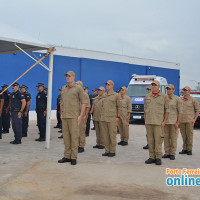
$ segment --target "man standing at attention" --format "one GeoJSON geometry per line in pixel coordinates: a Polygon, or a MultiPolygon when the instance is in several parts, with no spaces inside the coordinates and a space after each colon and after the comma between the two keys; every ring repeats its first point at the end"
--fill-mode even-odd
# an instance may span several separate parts
{"type": "Polygon", "coordinates": [[[183,148],[181,152],[179,152],[179,154],[183,154],[192,155],[193,139],[193,127],[197,118],[198,118],[199,114],[199,104],[197,100],[194,97],[190,96],[190,91],[191,91],[190,87],[186,86],[183,89],[184,93],[184,97],[182,97],[183,103],[183,112],[180,125],[180,129],[183,141],[183,148]]]}
{"type": "Polygon", "coordinates": [[[159,90],[160,86],[160,82],[156,80],[155,80],[151,83],[152,87],[152,92],[145,96],[144,113],[145,124],[147,132],[147,139],[149,147],[149,159],[145,161],[146,164],[150,164],[155,163],[156,165],[160,165],[162,164],[161,160],[162,156],[162,146],[164,135],[164,127],[168,117],[169,113],[169,100],[167,96],[159,90]]]}
{"type": "Polygon", "coordinates": [[[117,133],[117,126],[119,122],[120,117],[122,108],[122,103],[121,105],[120,97],[117,93],[113,91],[114,83],[112,80],[108,80],[105,84],[106,84],[106,87],[107,91],[105,95],[105,97],[103,101],[102,111],[101,118],[101,125],[102,131],[104,135],[105,153],[102,154],[102,156],[105,156],[112,157],[116,155],[116,145],[117,141],[116,137],[117,133]]]}
{"type": "Polygon", "coordinates": [[[67,85],[63,86],[61,92],[61,101],[60,105],[61,113],[62,124],[62,128],[64,143],[65,147],[64,156],[62,159],[58,160],[58,164],[59,163],[71,162],[71,165],[76,165],[77,161],[76,163],[78,153],[79,131],[79,126],[84,115],[86,104],[87,103],[84,95],[82,87],[76,84],[75,81],[75,74],[73,71],[69,71],[65,74],[67,82],[67,85]],[[80,109],[80,103],[81,105],[81,112],[80,109]]]}

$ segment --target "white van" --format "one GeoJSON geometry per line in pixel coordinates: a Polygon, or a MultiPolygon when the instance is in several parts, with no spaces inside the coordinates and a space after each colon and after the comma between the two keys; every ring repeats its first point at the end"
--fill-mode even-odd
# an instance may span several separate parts
{"type": "Polygon", "coordinates": [[[154,80],[158,80],[160,83],[160,91],[164,93],[166,93],[166,89],[165,89],[168,84],[166,78],[160,76],[152,75],[139,75],[133,74],[130,82],[128,86],[128,88],[127,95],[131,97],[132,103],[132,108],[131,119],[144,119],[144,100],[147,93],[148,93],[147,88],[152,82],[154,80]]]}

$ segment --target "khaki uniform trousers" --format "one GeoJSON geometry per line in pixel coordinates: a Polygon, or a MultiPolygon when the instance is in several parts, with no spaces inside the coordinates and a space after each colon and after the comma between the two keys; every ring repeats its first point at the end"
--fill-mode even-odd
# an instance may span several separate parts
{"type": "Polygon", "coordinates": [[[104,146],[104,139],[102,129],[101,131],[100,121],[94,121],[95,128],[96,132],[96,145],[101,146],[99,145],[104,146]]]}
{"type": "Polygon", "coordinates": [[[162,157],[162,146],[164,135],[164,134],[161,128],[161,125],[156,125],[148,124],[146,125],[147,135],[147,139],[149,147],[149,157],[153,159],[161,159],[162,157]]]}
{"type": "Polygon", "coordinates": [[[189,123],[180,123],[180,131],[182,136],[183,142],[183,150],[185,150],[192,151],[193,143],[193,129],[192,122],[187,122],[189,123]]]}
{"type": "Polygon", "coordinates": [[[128,142],[129,138],[129,125],[126,121],[125,118],[123,121],[120,117],[118,127],[119,129],[121,141],[123,141],[128,142]]]}
{"type": "Polygon", "coordinates": [[[176,132],[176,125],[174,124],[165,124],[164,131],[164,146],[165,154],[170,155],[176,155],[177,144],[178,134],[179,133],[178,130],[176,132]]]}
{"type": "Polygon", "coordinates": [[[79,130],[77,120],[77,118],[73,119],[63,118],[62,121],[62,129],[64,144],[65,146],[64,157],[70,159],[77,159],[78,152],[78,148],[79,130]]]}
{"type": "Polygon", "coordinates": [[[85,124],[83,119],[82,119],[80,124],[79,127],[79,145],[78,146],[82,148],[84,148],[86,143],[86,132],[85,134],[86,128],[86,122],[85,124]]]}
{"type": "Polygon", "coordinates": [[[117,138],[116,139],[117,131],[117,127],[115,122],[106,122],[102,121],[104,122],[100,122],[101,129],[103,133],[104,139],[105,149],[106,153],[114,153],[116,152],[116,148],[117,138]]]}

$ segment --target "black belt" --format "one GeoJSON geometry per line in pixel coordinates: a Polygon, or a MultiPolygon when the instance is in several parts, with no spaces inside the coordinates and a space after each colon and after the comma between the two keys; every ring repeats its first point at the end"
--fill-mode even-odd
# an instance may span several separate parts
{"type": "Polygon", "coordinates": [[[44,109],[36,109],[37,112],[44,112],[46,110],[44,109]]]}
{"type": "Polygon", "coordinates": [[[11,109],[11,112],[20,112],[20,109],[22,108],[15,108],[11,109]]]}

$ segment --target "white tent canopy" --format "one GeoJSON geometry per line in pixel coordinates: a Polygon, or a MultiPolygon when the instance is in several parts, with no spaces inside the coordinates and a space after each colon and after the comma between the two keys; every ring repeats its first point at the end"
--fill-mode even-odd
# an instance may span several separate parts
{"type": "MultiPolygon", "coordinates": [[[[32,51],[43,50],[51,48],[51,46],[43,43],[39,41],[24,34],[19,31],[4,24],[0,24],[0,54],[4,54],[22,52],[22,51],[28,55],[26,52],[28,51],[32,51]]],[[[45,147],[49,149],[50,143],[50,126],[51,112],[52,92],[52,85],[53,65],[53,51],[49,56],[49,68],[45,67],[48,71],[48,94],[47,107],[46,128],[46,142],[45,147]]],[[[43,65],[43,62],[39,64],[43,65]]]]}

